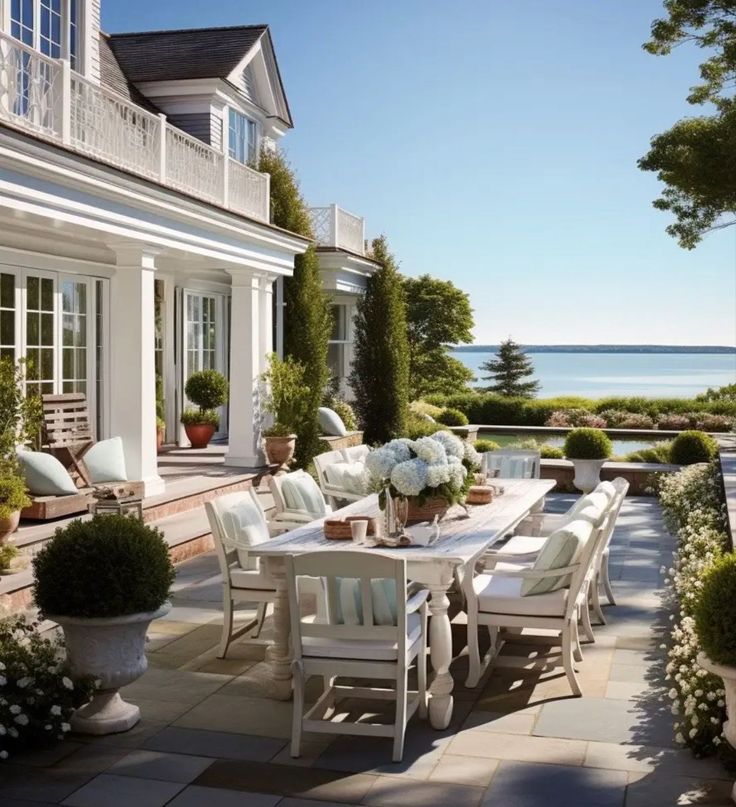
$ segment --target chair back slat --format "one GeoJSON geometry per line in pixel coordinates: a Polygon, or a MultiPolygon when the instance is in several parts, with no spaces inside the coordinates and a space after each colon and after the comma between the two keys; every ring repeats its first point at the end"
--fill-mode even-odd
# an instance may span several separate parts
{"type": "Polygon", "coordinates": [[[342,451],[334,450],[317,455],[314,459],[314,463],[318,478],[320,488],[324,492],[328,483],[326,472],[326,468],[330,465],[345,461],[342,451]]]}
{"type": "MultiPolygon", "coordinates": [[[[238,548],[229,541],[223,521],[223,515],[226,511],[243,502],[250,500],[259,505],[256,495],[251,487],[244,491],[239,491],[221,496],[216,499],[204,503],[205,511],[207,515],[212,535],[219,566],[224,581],[229,581],[232,567],[241,567],[238,552],[238,548]]],[[[240,551],[247,551],[245,548],[240,551]]]]}
{"type": "Polygon", "coordinates": [[[93,440],[93,432],[90,420],[86,397],[85,393],[66,393],[57,395],[42,395],[43,429],[43,442],[50,448],[67,447],[87,443],[93,440]]]}
{"type": "Polygon", "coordinates": [[[500,449],[483,453],[482,468],[487,473],[498,470],[501,477],[511,478],[538,479],[541,473],[540,458],[540,452],[536,450],[508,448],[510,449],[500,449]]]}

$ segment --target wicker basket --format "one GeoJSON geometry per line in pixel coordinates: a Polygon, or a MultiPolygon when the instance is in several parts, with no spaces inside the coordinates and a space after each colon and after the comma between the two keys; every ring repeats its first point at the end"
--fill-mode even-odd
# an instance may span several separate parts
{"type": "Polygon", "coordinates": [[[419,504],[419,499],[415,497],[408,497],[406,500],[407,513],[406,524],[413,524],[426,521],[432,522],[436,515],[440,521],[447,513],[450,508],[450,503],[445,499],[440,497],[426,498],[423,504],[419,504]]]}
{"type": "Polygon", "coordinates": [[[376,519],[366,516],[351,516],[344,519],[325,519],[324,524],[324,533],[326,538],[332,540],[352,540],[351,524],[350,522],[356,520],[367,520],[368,524],[367,535],[376,535],[376,519]]]}
{"type": "Polygon", "coordinates": [[[481,486],[478,485],[470,487],[466,500],[467,503],[473,505],[482,505],[491,503],[493,498],[493,489],[489,486],[481,486]]]}

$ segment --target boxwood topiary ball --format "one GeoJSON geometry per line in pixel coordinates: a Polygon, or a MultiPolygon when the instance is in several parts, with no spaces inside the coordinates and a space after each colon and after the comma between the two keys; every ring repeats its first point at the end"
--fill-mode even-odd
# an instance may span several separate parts
{"type": "Polygon", "coordinates": [[[435,418],[437,422],[447,426],[456,426],[458,427],[468,425],[469,422],[467,416],[460,410],[452,408],[445,408],[435,418]]]}
{"type": "Polygon", "coordinates": [[[709,462],[716,454],[719,446],[713,437],[701,431],[690,430],[682,432],[673,440],[670,451],[671,461],[676,464],[683,465],[688,465],[703,462],[709,462]]]}
{"type": "Polygon", "coordinates": [[[568,459],[597,460],[606,459],[611,456],[613,447],[610,438],[600,429],[586,427],[574,429],[567,435],[564,445],[564,454],[568,459]]]}
{"type": "Polygon", "coordinates": [[[736,555],[728,554],[718,560],[704,575],[701,590],[695,604],[694,613],[697,634],[703,650],[712,662],[736,667],[736,555]]]}

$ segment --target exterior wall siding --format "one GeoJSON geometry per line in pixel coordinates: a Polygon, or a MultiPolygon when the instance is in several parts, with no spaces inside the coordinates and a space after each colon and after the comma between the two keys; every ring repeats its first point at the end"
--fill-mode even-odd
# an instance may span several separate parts
{"type": "Polygon", "coordinates": [[[216,145],[212,142],[213,136],[213,124],[211,120],[214,116],[204,111],[203,113],[167,114],[167,120],[174,126],[181,129],[194,137],[210,145],[216,145]]]}
{"type": "Polygon", "coordinates": [[[84,34],[84,75],[95,83],[99,84],[101,80],[99,37],[101,28],[101,0],[87,0],[84,5],[84,18],[83,22],[84,34]]]}

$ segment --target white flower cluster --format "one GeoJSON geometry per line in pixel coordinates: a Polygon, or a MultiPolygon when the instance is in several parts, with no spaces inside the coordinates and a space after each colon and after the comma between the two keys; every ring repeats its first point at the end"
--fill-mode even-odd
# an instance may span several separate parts
{"type": "Polygon", "coordinates": [[[370,475],[372,488],[378,490],[390,483],[400,496],[414,496],[430,494],[444,485],[450,488],[454,497],[459,497],[469,469],[480,467],[480,457],[475,450],[450,432],[440,431],[429,437],[422,437],[415,441],[405,439],[393,440],[381,447],[371,451],[366,460],[366,466],[370,475]]]}
{"type": "Polygon", "coordinates": [[[673,475],[662,475],[657,484],[665,522],[679,543],[670,568],[662,568],[669,591],[672,609],[669,639],[666,673],[666,678],[672,685],[669,694],[672,714],[678,719],[674,724],[676,742],[692,748],[696,755],[711,754],[722,741],[722,728],[725,717],[725,696],[721,679],[710,674],[698,665],[697,658],[700,648],[693,618],[693,609],[700,591],[703,572],[721,555],[728,545],[724,506],[721,498],[719,472],[713,465],[693,465],[673,475]]]}
{"type": "Polygon", "coordinates": [[[0,620],[0,723],[0,760],[7,759],[16,748],[37,746],[62,739],[71,729],[68,721],[78,701],[77,687],[68,675],[61,643],[39,635],[37,624],[17,618],[0,620]]]}

